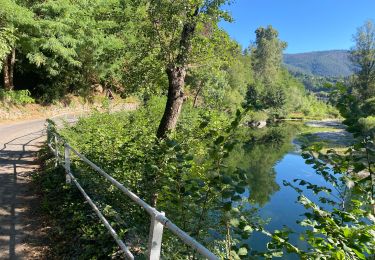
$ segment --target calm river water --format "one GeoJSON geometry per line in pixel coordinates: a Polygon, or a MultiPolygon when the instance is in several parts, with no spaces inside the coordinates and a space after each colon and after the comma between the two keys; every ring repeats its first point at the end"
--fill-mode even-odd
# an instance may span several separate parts
{"type": "MultiPolygon", "coordinates": [[[[249,140],[247,132],[243,145],[235,153],[237,157],[227,160],[234,163],[247,170],[251,180],[248,190],[245,195],[249,197],[251,205],[259,208],[259,213],[263,220],[269,219],[268,223],[265,227],[266,230],[273,231],[287,226],[297,233],[291,237],[291,242],[301,248],[305,246],[303,242],[298,239],[298,233],[302,231],[302,227],[295,222],[303,219],[304,208],[296,202],[298,195],[292,188],[283,185],[283,181],[293,182],[294,179],[305,179],[312,183],[319,185],[328,186],[324,179],[315,173],[311,165],[306,164],[301,155],[300,147],[296,144],[295,140],[306,128],[300,123],[293,124],[284,124],[268,127],[265,129],[251,131],[249,140]]],[[[261,234],[254,234],[248,244],[254,249],[262,251],[266,249],[266,245],[269,239],[261,234]]],[[[314,202],[317,196],[306,190],[306,195],[314,202]]],[[[290,255],[284,255],[283,259],[297,259],[297,257],[290,255]]]]}

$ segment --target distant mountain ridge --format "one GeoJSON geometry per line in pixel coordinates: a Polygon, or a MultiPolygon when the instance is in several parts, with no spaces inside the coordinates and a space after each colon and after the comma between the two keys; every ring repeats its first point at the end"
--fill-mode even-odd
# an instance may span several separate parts
{"type": "Polygon", "coordinates": [[[289,71],[293,73],[300,73],[310,75],[325,77],[345,77],[349,76],[354,73],[355,66],[351,62],[349,56],[349,50],[330,50],[328,51],[320,51],[303,53],[293,54],[284,54],[284,63],[289,71]]]}

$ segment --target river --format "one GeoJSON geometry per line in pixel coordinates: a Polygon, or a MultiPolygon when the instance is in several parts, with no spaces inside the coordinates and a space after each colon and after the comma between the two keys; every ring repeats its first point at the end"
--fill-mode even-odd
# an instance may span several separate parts
{"type": "MultiPolygon", "coordinates": [[[[248,196],[249,202],[252,207],[258,208],[258,213],[263,220],[269,220],[264,229],[270,231],[279,230],[286,226],[292,229],[296,233],[291,236],[291,242],[299,247],[305,247],[304,241],[299,240],[299,233],[303,228],[295,222],[303,219],[302,214],[306,211],[297,201],[298,193],[290,187],[283,185],[284,181],[291,182],[296,179],[303,179],[315,184],[329,186],[322,177],[317,174],[311,165],[305,163],[305,159],[302,158],[299,138],[314,129],[314,133],[309,135],[310,139],[314,141],[331,141],[336,145],[338,142],[338,136],[344,136],[343,141],[348,142],[350,135],[342,129],[341,125],[334,126],[329,128],[321,128],[321,131],[317,130],[316,125],[308,126],[301,123],[284,123],[258,130],[245,130],[243,142],[233,154],[235,155],[228,159],[228,163],[239,166],[244,169],[247,169],[247,173],[250,177],[248,189],[244,196],[248,196]]],[[[249,246],[255,250],[264,251],[269,240],[266,236],[256,232],[249,241],[249,246]]],[[[317,197],[309,191],[304,189],[304,194],[314,201],[317,197]]],[[[283,259],[298,259],[295,255],[284,255],[283,259]]],[[[327,127],[325,123],[321,126],[317,127],[327,127]]]]}

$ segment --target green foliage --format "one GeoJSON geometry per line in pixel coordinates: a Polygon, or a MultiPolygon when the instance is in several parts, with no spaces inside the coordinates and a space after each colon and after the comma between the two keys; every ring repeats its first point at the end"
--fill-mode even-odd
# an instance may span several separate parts
{"type": "Polygon", "coordinates": [[[25,36],[24,31],[28,30],[32,25],[33,21],[32,12],[26,8],[19,4],[14,1],[8,0],[4,0],[1,2],[0,15],[0,70],[3,66],[3,62],[6,57],[17,44],[21,44],[25,36]]]}
{"type": "Polygon", "coordinates": [[[31,92],[30,94],[29,90],[18,90],[14,91],[14,90],[7,91],[0,89],[0,101],[7,103],[18,105],[23,105],[28,104],[36,102],[35,101],[31,96],[31,92]]]}
{"type": "Polygon", "coordinates": [[[359,97],[363,99],[367,99],[373,97],[375,94],[375,65],[374,67],[375,59],[375,26],[373,22],[369,20],[362,26],[357,29],[357,33],[354,35],[355,45],[351,51],[351,58],[354,63],[358,68],[354,82],[353,87],[359,97]]]}
{"type": "Polygon", "coordinates": [[[282,62],[282,52],[287,46],[286,42],[283,42],[278,39],[278,33],[271,25],[266,28],[261,27],[256,30],[256,47],[252,49],[253,57],[254,55],[253,63],[253,67],[255,74],[256,78],[260,80],[263,84],[267,85],[273,85],[277,79],[278,73],[280,71],[282,62]]]}
{"type": "Polygon", "coordinates": [[[111,88],[124,96],[135,94],[146,101],[154,94],[165,94],[168,83],[164,68],[176,65],[183,59],[187,68],[186,91],[195,101],[195,106],[218,109],[233,112],[244,103],[246,97],[256,110],[261,110],[273,117],[287,117],[290,113],[301,112],[312,116],[327,110],[321,109],[317,113],[311,107],[320,106],[320,102],[313,102],[311,98],[307,98],[302,86],[282,68],[282,52],[287,43],[278,40],[278,32],[272,27],[258,28],[256,46],[242,54],[241,48],[226,32],[219,28],[218,23],[220,19],[231,20],[229,15],[218,8],[228,1],[142,1],[83,1],[75,2],[65,1],[27,1],[16,4],[10,0],[5,2],[0,14],[5,22],[0,28],[0,54],[7,55],[15,46],[17,55],[16,75],[23,77],[31,76],[36,79],[33,95],[44,103],[53,102],[69,93],[90,97],[92,91],[91,86],[99,83],[105,88],[111,88]],[[187,39],[191,44],[188,50],[182,49],[180,39],[185,26],[194,25],[195,30],[191,39],[187,39]],[[184,57],[185,53],[189,52],[189,57],[184,57]],[[195,16],[194,10],[199,10],[195,16]]]}
{"type": "Polygon", "coordinates": [[[331,105],[325,103],[316,99],[317,98],[313,95],[309,95],[305,96],[302,103],[302,107],[301,111],[303,112],[305,116],[307,116],[315,118],[337,118],[341,117],[337,109],[331,105]]]}
{"type": "MultiPolygon", "coordinates": [[[[302,259],[371,259],[375,253],[375,243],[374,190],[375,185],[373,176],[374,146],[372,141],[366,139],[348,149],[345,155],[337,154],[333,149],[324,154],[320,152],[321,147],[317,145],[312,146],[303,155],[307,163],[314,165],[317,174],[321,176],[326,182],[328,186],[321,186],[299,179],[294,180],[295,184],[284,182],[285,185],[289,186],[300,194],[298,202],[308,210],[300,224],[308,229],[301,235],[301,239],[307,242],[309,246],[306,251],[299,249],[288,242],[289,231],[270,234],[272,241],[269,245],[271,252],[282,255],[284,247],[287,252],[297,253],[302,259]],[[317,197],[309,199],[304,193],[301,187],[311,191],[317,197]],[[363,171],[367,172],[367,176],[363,176],[363,171]]],[[[271,256],[268,252],[265,256],[271,256]]]]}
{"type": "Polygon", "coordinates": [[[335,84],[340,82],[343,83],[347,81],[348,81],[348,77],[330,77],[326,76],[326,77],[321,76],[311,75],[291,70],[287,67],[291,74],[296,78],[303,83],[306,89],[311,92],[318,94],[322,92],[326,92],[328,93],[332,91],[332,87],[331,86],[335,84]]]}
{"type": "MultiPolygon", "coordinates": [[[[2,29],[0,26],[0,60],[3,60],[10,52],[15,43],[16,39],[15,35],[14,34],[14,29],[10,28],[3,27],[2,29]]],[[[1,61],[0,66],[0,71],[2,68],[3,64],[1,61]]]]}
{"type": "MultiPolygon", "coordinates": [[[[249,56],[242,55],[240,48],[237,43],[230,39],[226,33],[220,30],[213,30],[210,37],[210,41],[206,41],[205,51],[208,52],[206,58],[193,54],[201,58],[196,61],[199,64],[192,65],[188,73],[186,81],[188,90],[193,92],[195,106],[208,107],[218,109],[220,108],[224,110],[235,111],[243,102],[247,86],[246,82],[252,79],[249,63],[249,56]]],[[[208,32],[204,32],[199,31],[200,35],[208,32]]],[[[198,28],[200,31],[203,28],[198,28]]]]}
{"type": "Polygon", "coordinates": [[[287,44],[279,40],[277,31],[271,27],[265,28],[260,28],[256,31],[257,35],[256,45],[251,49],[252,53],[251,58],[255,81],[249,81],[246,96],[246,103],[256,110],[266,111],[271,118],[284,118],[288,117],[292,114],[301,113],[305,116],[316,117],[337,117],[337,113],[335,109],[324,103],[317,100],[315,96],[307,94],[305,89],[301,82],[292,76],[282,65],[282,52],[287,44]]]}
{"type": "MultiPolygon", "coordinates": [[[[367,121],[365,118],[373,116],[375,111],[374,108],[374,98],[375,94],[374,90],[375,82],[375,67],[374,69],[375,57],[374,47],[375,45],[375,30],[374,25],[371,21],[367,21],[364,25],[358,28],[357,32],[354,36],[355,44],[351,51],[351,58],[358,69],[356,73],[347,84],[343,84],[339,83],[335,85],[335,90],[332,94],[332,99],[336,105],[340,110],[341,114],[345,117],[345,123],[349,126],[349,130],[358,135],[364,134],[361,127],[369,127],[371,124],[371,117],[367,121]]],[[[369,129],[365,129],[366,133],[369,129]]]]}
{"type": "Polygon", "coordinates": [[[178,66],[201,63],[201,59],[208,60],[215,54],[211,49],[212,45],[218,44],[221,39],[219,36],[223,33],[218,27],[217,23],[221,19],[229,20],[229,16],[226,12],[221,10],[219,7],[229,1],[225,0],[209,0],[199,1],[191,0],[185,1],[179,0],[171,2],[163,0],[164,1],[151,1],[147,10],[148,14],[148,23],[146,28],[153,45],[160,50],[160,58],[164,65],[163,67],[170,66],[177,62],[186,64],[174,64],[178,66]],[[197,32],[190,36],[193,38],[180,40],[184,29],[190,30],[192,28],[197,32]],[[187,50],[181,49],[184,41],[192,41],[191,50],[187,50]],[[191,51],[191,55],[187,54],[191,51]]]}
{"type": "Polygon", "coordinates": [[[361,128],[361,130],[363,134],[371,135],[371,137],[374,133],[375,129],[375,116],[368,116],[370,117],[360,118],[358,121],[358,123],[361,128]]]}
{"type": "MultiPolygon", "coordinates": [[[[156,203],[158,209],[164,211],[173,222],[189,233],[222,258],[244,259],[256,256],[265,257],[282,256],[284,250],[296,253],[305,259],[317,257],[329,259],[336,257],[338,251],[348,257],[360,257],[361,253],[372,254],[373,228],[365,219],[372,220],[369,210],[372,203],[368,179],[356,180],[355,174],[368,167],[368,161],[358,152],[367,150],[367,143],[356,146],[344,157],[333,152],[326,154],[319,153],[319,147],[304,155],[308,164],[313,164],[318,174],[327,181],[327,186],[320,186],[303,179],[295,179],[297,184],[313,192],[320,199],[310,198],[296,184],[284,183],[301,193],[299,201],[307,210],[301,225],[308,227],[302,238],[311,246],[306,249],[297,247],[289,242],[289,229],[270,233],[263,228],[265,221],[260,219],[253,204],[264,205],[279,188],[275,181],[275,173],[272,167],[291,147],[292,130],[288,127],[272,127],[255,131],[240,127],[248,111],[239,111],[230,120],[225,113],[194,108],[189,104],[185,108],[176,131],[164,140],[157,140],[153,135],[163,108],[164,100],[152,98],[145,107],[135,112],[114,114],[99,114],[80,120],[75,126],[64,129],[61,133],[71,144],[102,168],[149,203],[156,203]],[[255,230],[272,237],[267,252],[257,252],[246,242],[255,230]],[[356,182],[355,188],[346,189],[346,183],[356,182]],[[247,190],[251,191],[246,197],[247,190]]],[[[145,252],[149,222],[146,214],[102,179],[99,175],[73,157],[72,162],[73,171],[100,207],[138,256],[142,256],[145,252]]],[[[74,187],[67,187],[68,192],[55,189],[54,185],[63,185],[61,179],[59,183],[50,183],[47,191],[46,204],[51,212],[58,212],[62,217],[72,213],[75,217],[62,236],[71,236],[70,230],[76,230],[74,243],[79,245],[79,251],[60,253],[76,257],[108,256],[117,251],[100,226],[92,222],[92,212],[82,206],[82,198],[76,196],[74,187]],[[53,196],[68,196],[67,208],[51,203],[53,196]],[[87,244],[94,236],[100,244],[100,248],[94,249],[87,244]]],[[[163,239],[163,257],[167,259],[190,257],[195,255],[167,231],[163,239]]]]}
{"type": "MultiPolygon", "coordinates": [[[[301,195],[299,201],[309,212],[305,214],[306,219],[300,223],[309,228],[302,237],[310,244],[310,250],[295,252],[302,256],[325,259],[372,259],[375,254],[375,226],[374,209],[375,193],[374,170],[375,152],[373,138],[373,132],[375,124],[373,104],[374,90],[373,92],[374,74],[373,68],[374,60],[374,27],[372,22],[367,22],[358,29],[354,38],[356,45],[351,52],[351,57],[358,69],[356,75],[350,79],[349,84],[337,83],[331,97],[344,117],[349,130],[355,133],[359,140],[354,146],[348,148],[344,155],[338,154],[333,150],[329,151],[325,154],[320,153],[319,146],[309,148],[310,152],[304,154],[307,163],[313,164],[318,173],[329,183],[331,187],[320,187],[305,181],[296,180],[300,185],[305,186],[319,196],[319,201],[327,206],[319,206],[313,200],[301,195]]],[[[286,183],[300,193],[302,190],[292,184],[286,183]]],[[[276,242],[278,249],[283,247],[282,243],[276,242]]]]}
{"type": "MultiPolygon", "coordinates": [[[[373,217],[369,210],[373,204],[373,147],[369,140],[348,150],[348,155],[341,156],[333,152],[324,155],[314,148],[304,155],[308,164],[312,164],[322,178],[327,182],[327,186],[320,186],[303,179],[295,179],[296,184],[284,183],[300,193],[299,201],[307,210],[301,225],[307,228],[302,237],[310,246],[305,250],[289,244],[289,230],[276,231],[272,234],[263,228],[265,221],[259,218],[257,208],[252,205],[265,205],[273,193],[279,190],[272,165],[292,146],[288,127],[272,127],[257,131],[241,127],[247,119],[285,118],[294,113],[317,117],[329,115],[337,116],[335,109],[306,93],[304,86],[282,66],[282,52],[286,44],[278,39],[278,32],[270,26],[256,30],[256,46],[242,54],[240,48],[217,24],[221,18],[230,19],[219,7],[227,1],[101,1],[90,1],[49,1],[33,3],[31,10],[38,14],[34,33],[21,47],[22,55],[39,69],[45,71],[50,81],[39,88],[50,97],[58,97],[70,91],[87,95],[90,84],[99,83],[125,93],[136,91],[148,104],[134,112],[123,112],[116,114],[96,114],[62,130],[61,135],[74,147],[150,204],[165,212],[170,219],[222,258],[233,259],[246,259],[256,256],[270,257],[282,256],[284,250],[302,257],[327,259],[360,258],[373,254],[373,217]],[[188,100],[175,131],[163,139],[156,139],[155,133],[164,108],[165,99],[155,97],[165,92],[167,84],[165,69],[179,66],[187,69],[187,92],[195,96],[194,107],[188,100]],[[255,252],[247,242],[255,230],[272,237],[267,252],[255,252]],[[308,196],[299,186],[306,188],[319,198],[319,202],[308,196]],[[367,168],[371,177],[359,179],[357,175],[367,168]],[[195,30],[187,38],[181,37],[187,30],[195,30]],[[355,184],[354,188],[348,189],[346,183],[355,184]],[[59,81],[50,89],[50,82],[59,81]],[[260,190],[254,186],[265,187],[260,190]]],[[[74,237],[68,244],[78,244],[72,252],[58,251],[69,258],[100,258],[113,256],[117,249],[102,226],[94,222],[94,216],[73,186],[63,185],[61,169],[40,176],[45,199],[45,207],[56,219],[67,218],[73,219],[66,228],[62,222],[57,224],[62,230],[60,236],[74,237]],[[89,246],[94,239],[100,243],[100,247],[89,246]],[[54,179],[48,174],[53,172],[59,177],[54,179]],[[61,203],[50,203],[57,198],[61,203]]],[[[138,257],[144,257],[149,224],[148,215],[87,166],[72,156],[72,168],[81,183],[138,257]]],[[[338,92],[345,94],[335,99],[338,104],[343,100],[341,110],[345,117],[358,110],[352,121],[366,130],[372,129],[373,123],[372,110],[373,100],[370,96],[363,105],[342,85],[338,84],[338,92]]],[[[197,258],[194,254],[167,231],[163,239],[163,259],[197,258]]]]}
{"type": "MultiPolygon", "coordinates": [[[[193,108],[190,103],[185,108],[176,132],[164,141],[155,139],[154,132],[158,122],[154,120],[162,113],[164,100],[152,98],[147,106],[135,112],[114,114],[99,114],[80,120],[75,126],[64,129],[62,133],[69,143],[127,187],[149,203],[156,202],[158,210],[163,210],[172,221],[219,255],[224,257],[247,258],[253,251],[246,242],[254,230],[260,230],[265,221],[258,217],[256,208],[250,206],[249,201],[263,205],[279,187],[275,182],[275,173],[271,168],[275,161],[279,160],[285,151],[291,148],[289,131],[276,128],[270,131],[254,132],[249,136],[250,129],[239,127],[246,112],[238,111],[231,121],[224,113],[193,108]],[[264,186],[268,189],[256,189],[246,198],[245,193],[249,187],[264,186]],[[271,146],[276,151],[265,158],[261,155],[271,146]],[[261,172],[255,171],[256,165],[267,160],[261,172]],[[248,159],[256,157],[258,161],[248,159]]],[[[96,173],[73,157],[72,162],[73,171],[90,194],[94,195],[95,200],[103,209],[111,207],[113,214],[105,215],[116,224],[120,215],[122,220],[117,227],[123,234],[134,250],[139,247],[141,256],[145,251],[149,221],[147,215],[126,197],[102,180],[96,173]]],[[[175,237],[166,232],[163,238],[163,254],[166,259],[192,256],[191,251],[177,241],[175,237]]],[[[74,242],[85,245],[88,234],[95,235],[99,230],[95,224],[91,229],[85,224],[78,234],[79,239],[74,242]]],[[[113,244],[105,242],[99,250],[110,256],[113,251],[113,244]]],[[[73,204],[72,208],[81,207],[81,199],[74,197],[66,203],[73,204]]],[[[95,255],[95,251],[91,252],[92,248],[80,248],[82,255],[95,255]]],[[[71,223],[72,227],[79,227],[85,219],[81,218],[71,223]]],[[[45,191],[52,196],[55,191],[45,191]]],[[[70,187],[69,194],[74,191],[74,187],[70,187]]],[[[90,211],[81,208],[87,215],[90,211]]],[[[65,215],[72,209],[66,209],[65,215]]],[[[58,207],[56,211],[65,210],[58,207]]],[[[70,236],[69,229],[65,235],[70,236]]]]}
{"type": "MultiPolygon", "coordinates": [[[[135,29],[133,23],[137,21],[138,17],[142,17],[142,12],[134,3],[124,4],[114,1],[84,1],[80,2],[62,1],[48,1],[33,6],[33,11],[39,14],[41,18],[37,21],[39,31],[34,37],[30,37],[27,52],[27,57],[31,63],[44,69],[53,80],[58,82],[53,88],[63,90],[54,92],[64,94],[73,91],[87,96],[91,85],[99,83],[109,87],[122,88],[123,69],[128,66],[124,63],[134,59],[134,51],[135,37],[135,29]]],[[[140,43],[142,38],[138,35],[140,43]]]]}

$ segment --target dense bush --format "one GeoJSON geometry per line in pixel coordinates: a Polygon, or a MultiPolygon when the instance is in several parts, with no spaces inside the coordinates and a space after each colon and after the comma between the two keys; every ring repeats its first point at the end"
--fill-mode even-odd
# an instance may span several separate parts
{"type": "Polygon", "coordinates": [[[362,133],[367,134],[373,134],[375,130],[375,116],[367,116],[369,117],[361,118],[358,121],[358,123],[361,128],[362,133]]]}
{"type": "Polygon", "coordinates": [[[315,118],[321,119],[328,118],[338,118],[341,116],[340,115],[337,109],[331,105],[318,100],[315,96],[311,95],[308,95],[304,97],[304,99],[303,104],[301,109],[305,116],[315,118]]]}
{"type": "MultiPolygon", "coordinates": [[[[248,255],[251,251],[246,242],[254,229],[259,229],[262,222],[257,216],[256,209],[245,205],[247,199],[240,197],[248,183],[246,171],[237,167],[225,167],[224,162],[236,145],[236,130],[241,121],[242,113],[237,112],[232,121],[223,113],[198,109],[186,106],[177,132],[165,140],[157,140],[154,133],[163,110],[163,99],[153,99],[148,102],[148,106],[132,113],[100,114],[81,120],[74,126],[62,131],[63,136],[75,147],[118,180],[150,204],[165,212],[172,221],[219,255],[236,257],[248,255]]],[[[129,242],[132,250],[141,255],[145,253],[149,223],[148,215],[123,195],[107,183],[96,173],[73,158],[73,171],[110,220],[115,222],[125,240],[129,242]]],[[[163,241],[163,253],[165,259],[174,259],[195,254],[166,231],[163,241]]],[[[89,234],[95,234],[99,230],[95,226],[79,232],[83,239],[89,234]]],[[[113,244],[104,244],[99,250],[109,255],[113,253],[113,244]]],[[[90,250],[83,253],[95,255],[97,252],[90,250]]],[[[79,219],[74,224],[77,228],[81,223],[79,219]]],[[[71,201],[75,206],[80,206],[71,201]]],[[[68,214],[73,214],[67,209],[68,214]]]]}
{"type": "Polygon", "coordinates": [[[6,103],[14,104],[19,105],[23,105],[33,103],[36,101],[31,97],[31,94],[29,90],[13,90],[5,91],[1,89],[0,90],[0,100],[6,103]]]}

